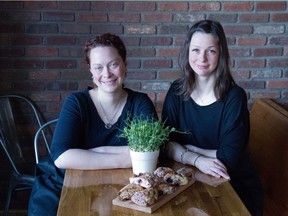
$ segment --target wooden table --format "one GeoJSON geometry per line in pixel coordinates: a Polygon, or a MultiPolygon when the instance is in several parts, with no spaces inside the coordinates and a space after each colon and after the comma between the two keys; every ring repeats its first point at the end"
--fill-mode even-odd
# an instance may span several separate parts
{"type": "MultiPolygon", "coordinates": [[[[113,170],[97,170],[93,171],[71,170],[67,170],[61,195],[58,212],[58,216],[71,215],[96,215],[102,216],[115,215],[151,215],[148,213],[112,205],[112,200],[117,197],[117,192],[129,182],[129,177],[132,176],[132,169],[115,169],[113,170]]],[[[153,215],[162,216],[176,215],[179,216],[184,215],[211,216],[226,215],[245,216],[250,215],[246,208],[236,193],[228,182],[222,179],[213,178],[194,169],[194,173],[195,183],[177,196],[151,214],[153,215]]],[[[169,166],[176,170],[184,166],[175,162],[171,162],[169,166]]]]}

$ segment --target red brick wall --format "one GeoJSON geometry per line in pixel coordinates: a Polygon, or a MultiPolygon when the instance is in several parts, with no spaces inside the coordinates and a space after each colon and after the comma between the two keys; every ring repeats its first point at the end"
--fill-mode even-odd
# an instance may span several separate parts
{"type": "Polygon", "coordinates": [[[0,2],[0,94],[17,93],[25,95],[33,99],[41,109],[47,119],[56,117],[67,94],[91,84],[91,76],[83,59],[83,45],[86,40],[96,34],[107,32],[116,33],[124,39],[129,52],[128,61],[129,72],[126,85],[136,90],[147,92],[160,112],[163,100],[171,82],[179,76],[178,72],[177,57],[184,35],[193,22],[203,19],[214,19],[220,21],[223,25],[228,38],[230,51],[233,61],[232,70],[238,84],[246,90],[251,104],[255,98],[269,97],[287,106],[288,102],[288,45],[288,7],[286,1],[272,2],[263,1],[223,2],[213,1],[209,2],[179,1],[144,1],[140,2],[126,1],[109,1],[105,2],[95,1],[90,2],[82,1],[69,2],[65,1],[22,1],[20,2],[0,2]]]}
{"type": "MultiPolygon", "coordinates": [[[[0,94],[16,93],[27,96],[36,102],[47,120],[57,117],[63,101],[70,92],[75,91],[91,84],[91,76],[86,65],[83,60],[83,45],[86,40],[97,34],[108,32],[116,33],[124,39],[129,52],[128,61],[129,72],[126,85],[136,90],[147,92],[160,113],[163,101],[171,82],[179,76],[178,72],[177,57],[179,50],[186,32],[193,22],[203,19],[214,19],[220,21],[223,25],[228,38],[231,55],[233,60],[232,65],[233,74],[238,84],[246,90],[250,105],[255,98],[269,97],[288,107],[288,16],[287,1],[272,2],[264,1],[245,1],[241,2],[217,1],[206,2],[186,1],[144,1],[140,2],[126,1],[89,2],[81,1],[17,1],[4,2],[0,1],[0,94]]],[[[0,178],[0,191],[6,191],[8,178],[8,164],[2,149],[0,149],[0,178]]],[[[1,209],[5,204],[5,192],[0,194],[1,209]]]]}

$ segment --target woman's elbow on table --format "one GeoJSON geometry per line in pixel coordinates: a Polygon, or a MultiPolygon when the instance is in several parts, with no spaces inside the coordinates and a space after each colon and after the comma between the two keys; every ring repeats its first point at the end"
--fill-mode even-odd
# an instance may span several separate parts
{"type": "Polygon", "coordinates": [[[72,164],[76,163],[75,162],[76,157],[77,158],[79,159],[79,155],[80,155],[81,155],[82,151],[82,149],[79,153],[76,149],[71,149],[67,150],[58,156],[58,157],[54,162],[55,166],[60,169],[63,169],[72,168],[72,164]]]}
{"type": "Polygon", "coordinates": [[[54,161],[54,165],[58,168],[61,169],[65,169],[66,168],[65,165],[65,160],[63,158],[63,154],[61,155],[54,161]]]}

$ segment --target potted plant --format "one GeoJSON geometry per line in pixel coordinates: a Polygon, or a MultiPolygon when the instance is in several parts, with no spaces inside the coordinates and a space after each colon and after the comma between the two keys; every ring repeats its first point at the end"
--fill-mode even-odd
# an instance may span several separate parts
{"type": "Polygon", "coordinates": [[[149,172],[153,172],[156,168],[158,160],[161,145],[168,141],[170,133],[176,131],[175,129],[164,125],[166,124],[160,120],[155,120],[157,119],[138,116],[139,117],[129,118],[126,121],[126,125],[123,130],[121,137],[127,138],[129,148],[132,162],[133,173],[137,175],[140,173],[149,172]]]}

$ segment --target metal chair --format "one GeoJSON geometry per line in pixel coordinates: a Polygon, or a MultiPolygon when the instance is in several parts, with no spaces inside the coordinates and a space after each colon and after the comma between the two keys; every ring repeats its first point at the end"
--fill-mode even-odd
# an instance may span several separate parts
{"type": "Polygon", "coordinates": [[[42,125],[37,131],[34,138],[34,147],[36,164],[40,163],[39,162],[39,160],[43,159],[43,157],[45,157],[49,156],[50,152],[50,144],[52,140],[54,129],[58,120],[59,119],[56,119],[49,121],[42,125]],[[42,137],[42,139],[39,138],[42,137]]]}
{"type": "Polygon", "coordinates": [[[22,120],[26,117],[29,121],[29,126],[24,129],[31,132],[31,139],[33,140],[34,131],[32,132],[35,127],[35,123],[31,123],[36,119],[36,123],[37,127],[41,127],[40,115],[33,103],[28,99],[22,96],[16,95],[5,95],[0,97],[0,142],[2,146],[12,168],[11,171],[11,175],[9,183],[5,207],[4,211],[4,215],[8,215],[9,208],[12,195],[13,191],[18,190],[22,190],[31,188],[33,184],[35,178],[34,177],[35,161],[32,152],[31,157],[26,157],[27,145],[25,146],[26,152],[23,148],[22,138],[20,133],[25,136],[26,131],[19,129],[19,125],[26,121],[22,120]],[[27,168],[32,168],[30,174],[28,174],[27,168]],[[24,172],[26,168],[27,173],[24,172]]]}

